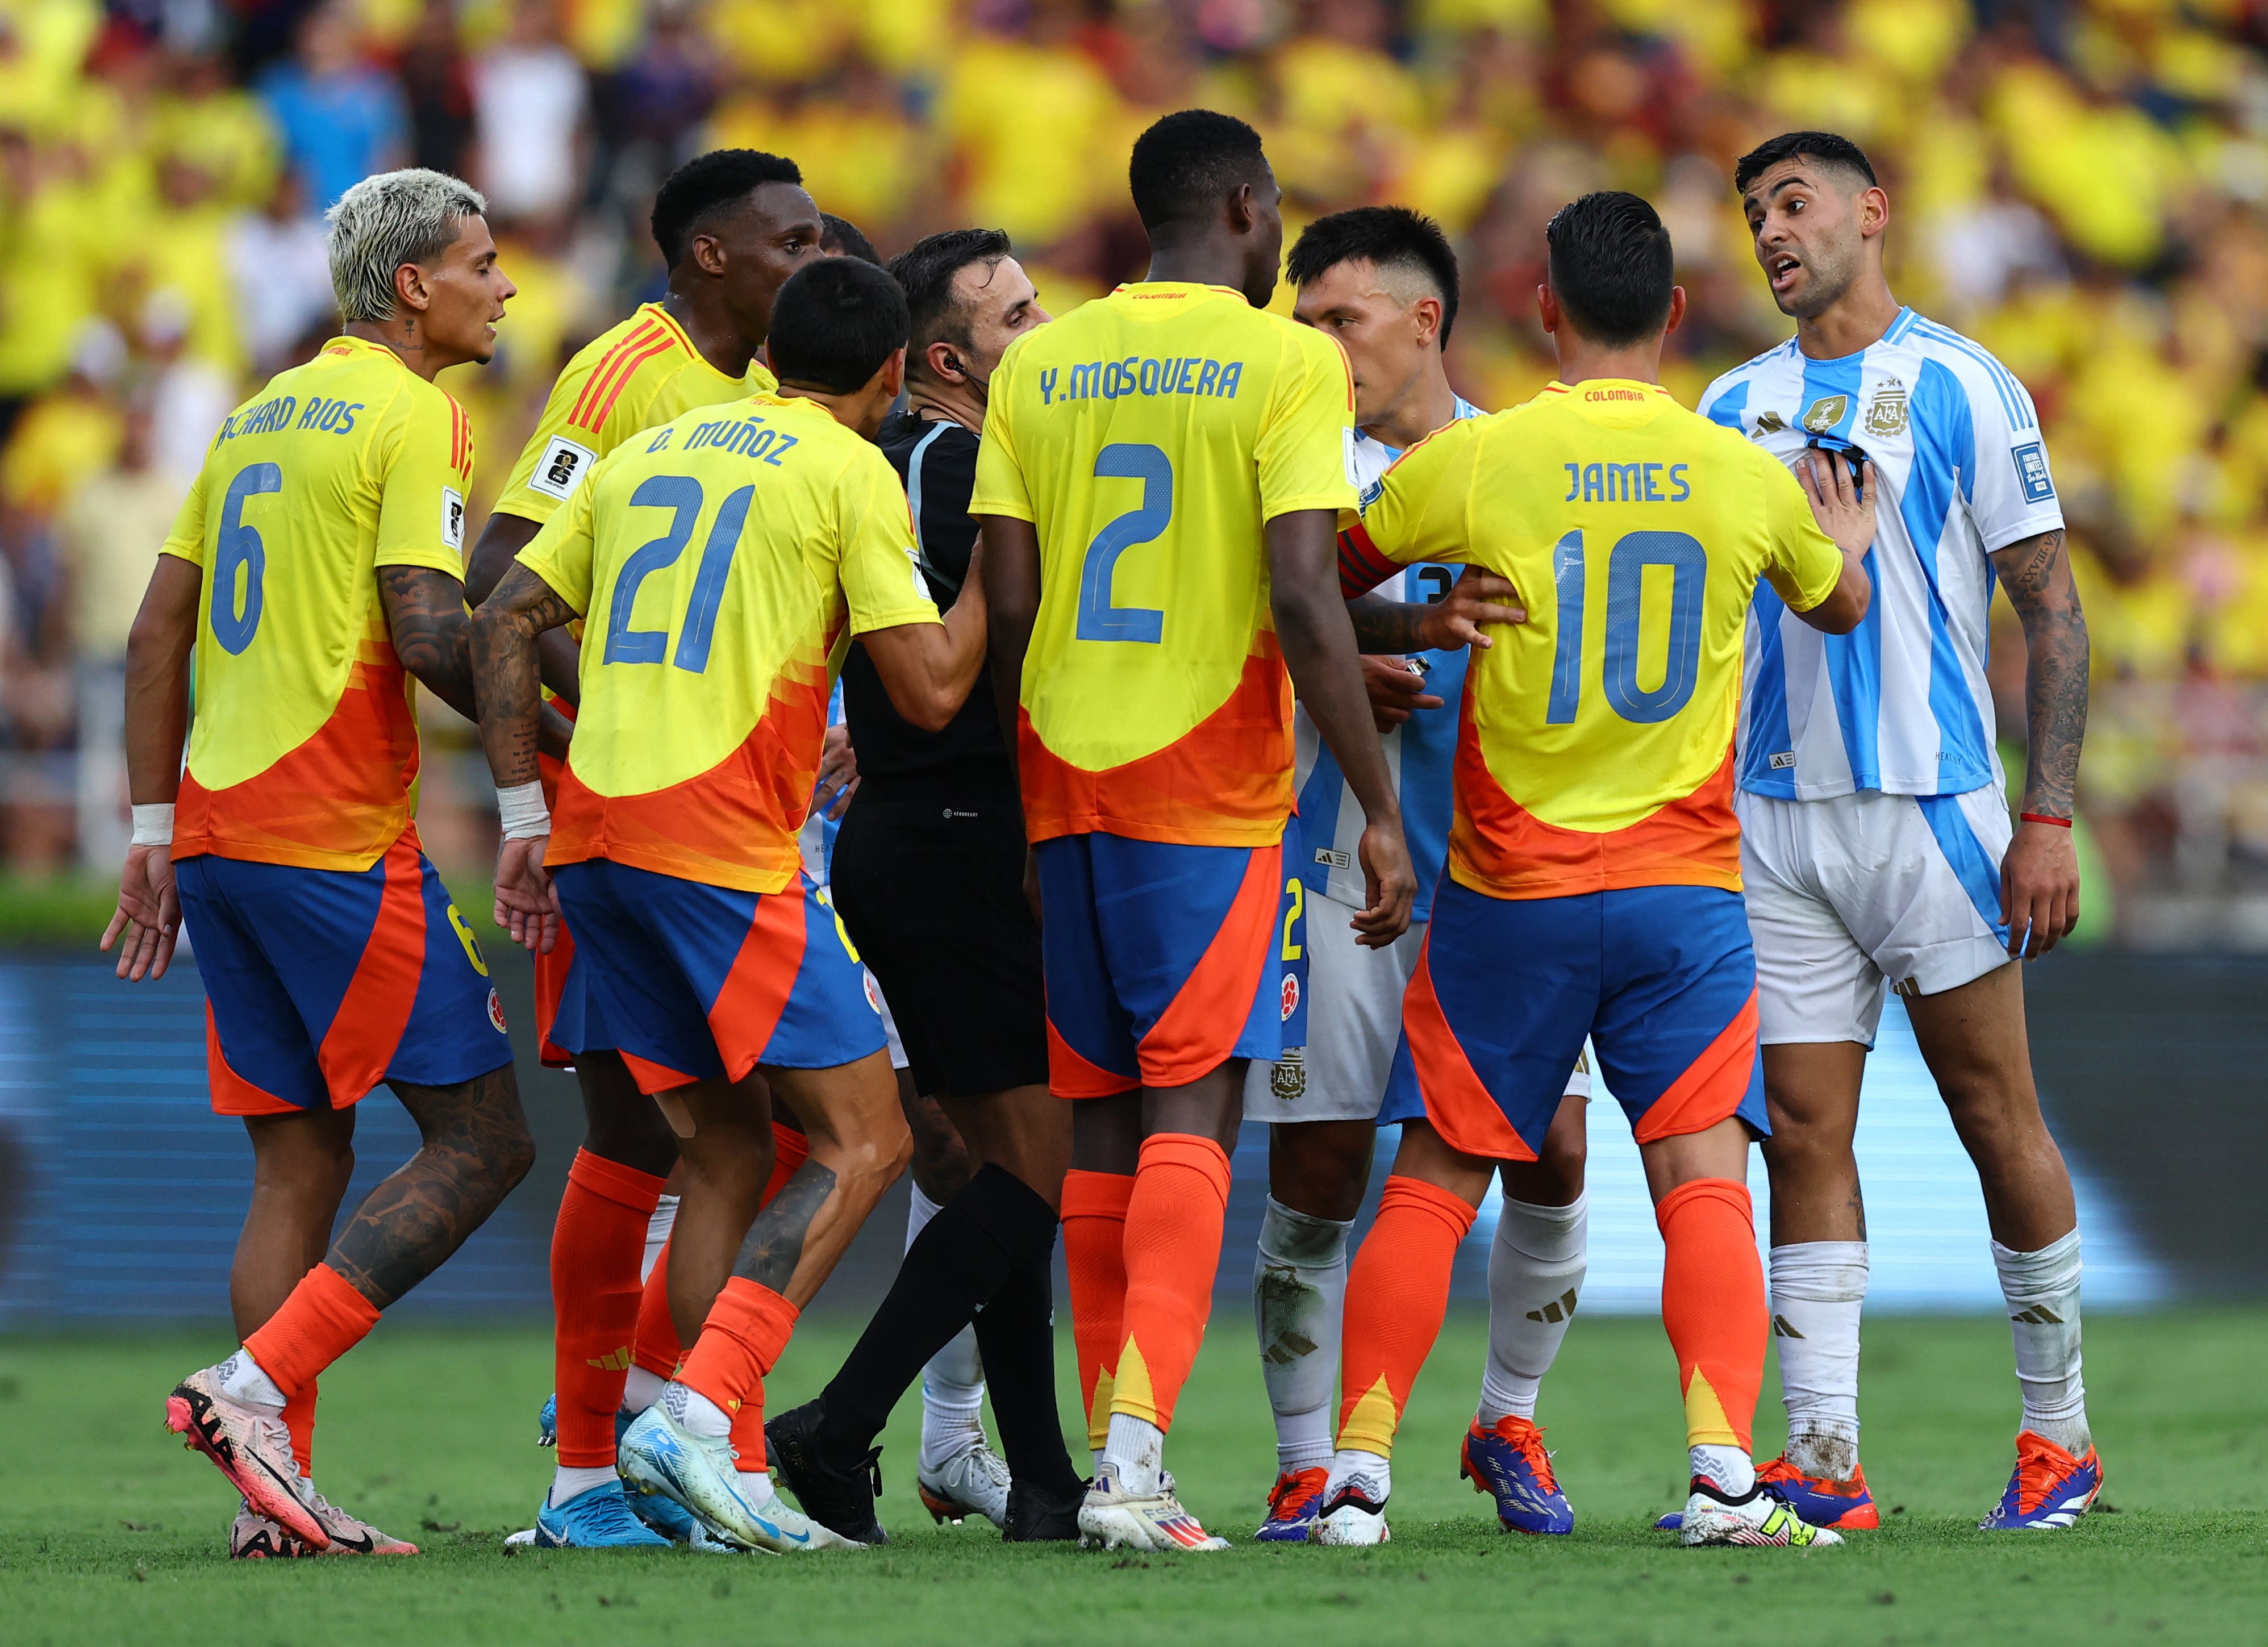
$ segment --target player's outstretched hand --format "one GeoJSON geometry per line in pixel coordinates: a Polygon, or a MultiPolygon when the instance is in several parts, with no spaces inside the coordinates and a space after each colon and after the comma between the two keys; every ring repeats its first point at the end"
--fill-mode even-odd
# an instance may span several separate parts
{"type": "Polygon", "coordinates": [[[180,923],[180,905],[169,845],[137,845],[129,847],[123,868],[118,905],[100,939],[99,951],[107,953],[123,935],[114,975],[133,982],[164,977],[176,945],[180,923]]]}
{"type": "Polygon", "coordinates": [[[1451,650],[1469,646],[1488,649],[1494,643],[1484,626],[1525,623],[1528,614],[1513,584],[1498,575],[1470,565],[1464,570],[1444,599],[1428,607],[1419,625],[1428,650],[1451,650]]]}
{"type": "Polygon", "coordinates": [[[846,724],[838,723],[826,731],[811,812],[822,814],[829,821],[837,821],[843,817],[860,782],[857,761],[846,724]]]}
{"type": "Polygon", "coordinates": [[[1872,546],[1875,536],[1876,477],[1870,460],[1860,457],[1859,480],[1855,484],[1850,465],[1837,454],[1813,447],[1800,455],[1795,473],[1812,504],[1814,515],[1822,531],[1850,555],[1863,556],[1872,546]]]}
{"type": "Polygon", "coordinates": [[[2080,910],[2080,880],[2073,830],[2053,825],[2020,823],[2001,864],[2001,918],[2009,930],[2008,952],[2013,958],[2033,959],[2044,954],[2077,927],[2080,910]]]}
{"type": "Polygon", "coordinates": [[[515,942],[532,953],[549,953],[555,946],[560,926],[559,910],[550,879],[543,866],[549,835],[508,839],[501,844],[495,879],[493,919],[515,942]]]}
{"type": "Polygon", "coordinates": [[[1417,884],[1400,822],[1368,822],[1360,837],[1358,852],[1366,877],[1366,907],[1351,923],[1361,945],[1375,949],[1390,945],[1408,929],[1417,884]]]}
{"type": "Polygon", "coordinates": [[[1364,682],[1376,727],[1382,733],[1390,732],[1408,720],[1414,711],[1441,707],[1445,700],[1426,691],[1426,677],[1407,659],[1397,657],[1365,654],[1359,658],[1364,682]]]}

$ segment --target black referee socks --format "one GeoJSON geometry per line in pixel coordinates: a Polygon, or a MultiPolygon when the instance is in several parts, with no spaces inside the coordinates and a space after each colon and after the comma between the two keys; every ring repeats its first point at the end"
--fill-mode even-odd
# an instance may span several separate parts
{"type": "MultiPolygon", "coordinates": [[[[924,1364],[974,1320],[979,1320],[980,1347],[985,1333],[980,1315],[1014,1276],[1046,1261],[1053,1245],[1057,1216],[1042,1197],[1003,1167],[989,1163],[934,1216],[908,1248],[893,1286],[843,1364],[827,1386],[818,1441],[821,1461],[830,1467],[850,1468],[865,1457],[900,1397],[919,1377],[924,1364]]],[[[1003,1382],[1028,1390],[1025,1378],[987,1364],[986,1375],[994,1385],[996,1415],[1004,1415],[1009,1401],[1003,1382]]],[[[1052,1343],[1046,1387],[1052,1415],[1052,1343]]],[[[1019,1336],[1019,1356],[1028,1356],[1028,1332],[1019,1336]]]]}
{"type": "Polygon", "coordinates": [[[1047,1245],[1016,1270],[975,1319],[975,1331],[990,1390],[1003,1453],[1015,1482],[1059,1497],[1080,1490],[1085,1482],[1067,1452],[1057,1407],[1051,1288],[1054,1233],[1051,1228],[1047,1245]]]}

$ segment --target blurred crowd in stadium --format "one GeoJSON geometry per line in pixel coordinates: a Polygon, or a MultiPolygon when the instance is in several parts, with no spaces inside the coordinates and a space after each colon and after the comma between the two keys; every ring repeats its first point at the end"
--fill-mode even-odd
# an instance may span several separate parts
{"type": "MultiPolygon", "coordinates": [[[[243,393],[331,329],[320,211],[365,173],[413,162],[464,174],[487,191],[517,298],[495,367],[450,374],[476,426],[483,504],[504,477],[562,359],[659,284],[643,218],[659,177],[703,147],[745,144],[794,156],[821,206],[858,223],[887,255],[939,226],[1005,227],[1056,312],[1140,270],[1123,171],[1130,139],[1160,112],[1201,103],[1259,124],[1286,190],[1289,226],[1347,204],[1401,201],[1440,217],[1466,261],[1451,375],[1483,405],[1514,404],[1550,376],[1532,306],[1550,213],[1589,187],[1641,190],[1670,221],[1692,306],[1664,375],[1689,403],[1712,374],[1787,335],[1753,264],[1728,179],[1732,158],[1777,129],[1826,126],[1867,147],[1893,198],[1892,283],[1900,298],[1984,342],[2026,379],[2047,428],[2094,635],[2097,693],[2080,801],[2096,859],[2131,909],[2166,896],[2199,907],[2268,886],[2268,4],[2248,0],[0,0],[0,861],[18,870],[114,864],[123,835],[116,726],[122,644],[156,546],[211,430],[243,393]]],[[[446,711],[431,717],[424,833],[444,861],[484,858],[483,783],[446,711]]],[[[2007,644],[2001,726],[2021,736],[2021,649],[2007,644]]]]}

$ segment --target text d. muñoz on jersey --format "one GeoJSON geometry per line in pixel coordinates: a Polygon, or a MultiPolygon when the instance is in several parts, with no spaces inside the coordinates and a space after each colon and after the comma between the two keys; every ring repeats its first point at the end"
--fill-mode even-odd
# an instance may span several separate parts
{"type": "MultiPolygon", "coordinates": [[[[1408,722],[1381,737],[1390,776],[1395,784],[1418,887],[1411,919],[1425,923],[1447,849],[1458,711],[1469,652],[1460,648],[1418,653],[1429,693],[1444,700],[1440,708],[1414,713],[1408,722]]],[[[1295,712],[1296,787],[1302,835],[1300,872],[1308,892],[1359,909],[1367,906],[1367,891],[1357,849],[1366,820],[1338,765],[1302,706],[1295,712]]],[[[1402,452],[1356,429],[1346,447],[1350,475],[1365,509],[1381,494],[1383,474],[1402,452]]],[[[1374,592],[1391,601],[1431,604],[1445,598],[1460,569],[1424,563],[1400,569],[1374,592]]],[[[1460,395],[1452,421],[1485,415],[1460,395]]]]}
{"type": "Polygon", "coordinates": [[[1992,577],[1988,555],[2063,525],[2037,415],[2022,385],[1980,346],[1904,308],[1877,343],[1832,361],[1808,359],[1792,340],[1718,379],[1701,400],[1705,415],[1790,464],[1808,445],[1860,449],[1872,460],[1879,489],[1874,545],[1864,561],[1874,590],[1867,617],[1850,636],[1827,636],[1798,621],[1767,585],[1758,587],[1746,643],[1739,786],[1753,793],[1786,799],[1822,799],[1864,790],[1923,796],[1955,795],[2001,781],[1985,671],[1992,577]]]}

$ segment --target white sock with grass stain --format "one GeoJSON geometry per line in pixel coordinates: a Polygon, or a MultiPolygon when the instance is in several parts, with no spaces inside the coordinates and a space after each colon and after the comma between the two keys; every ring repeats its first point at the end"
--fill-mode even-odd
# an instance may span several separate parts
{"type": "Polygon", "coordinates": [[[1163,1431],[1155,1425],[1131,1415],[1113,1413],[1101,1460],[1116,1467],[1121,1492],[1134,1496],[1148,1496],[1161,1491],[1163,1431]]]}

